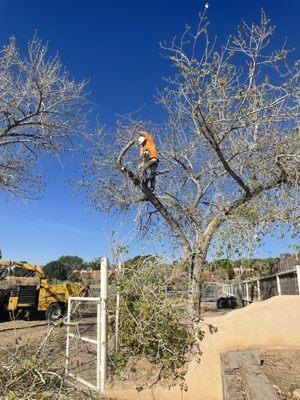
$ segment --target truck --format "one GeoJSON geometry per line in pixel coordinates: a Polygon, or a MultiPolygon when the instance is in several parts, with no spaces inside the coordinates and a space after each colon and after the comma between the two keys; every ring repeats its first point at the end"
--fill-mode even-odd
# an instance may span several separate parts
{"type": "Polygon", "coordinates": [[[31,313],[36,312],[42,312],[47,319],[54,321],[60,318],[64,313],[67,307],[68,300],[70,296],[76,297],[81,296],[85,296],[87,292],[86,288],[82,285],[78,283],[50,283],[45,277],[44,272],[42,267],[23,261],[8,261],[0,260],[0,268],[8,268],[19,267],[32,272],[33,276],[20,277],[16,276],[5,276],[3,280],[5,283],[0,291],[0,311],[8,312],[12,316],[23,311],[27,311],[31,313]]]}

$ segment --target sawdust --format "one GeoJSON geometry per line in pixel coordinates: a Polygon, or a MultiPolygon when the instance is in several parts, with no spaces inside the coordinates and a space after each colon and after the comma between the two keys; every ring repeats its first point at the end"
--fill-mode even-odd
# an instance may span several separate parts
{"type": "Polygon", "coordinates": [[[107,390],[108,395],[122,399],[154,400],[223,400],[220,353],[233,350],[252,348],[267,349],[273,348],[292,349],[300,349],[300,296],[278,296],[265,301],[252,304],[242,309],[235,310],[222,316],[214,316],[205,318],[205,322],[217,327],[218,331],[210,334],[208,326],[204,325],[205,335],[200,347],[203,353],[199,364],[195,359],[190,362],[186,378],[187,390],[181,389],[179,385],[168,389],[158,384],[153,389],[137,390],[135,386],[128,387],[125,381],[124,386],[117,389],[107,390]]]}

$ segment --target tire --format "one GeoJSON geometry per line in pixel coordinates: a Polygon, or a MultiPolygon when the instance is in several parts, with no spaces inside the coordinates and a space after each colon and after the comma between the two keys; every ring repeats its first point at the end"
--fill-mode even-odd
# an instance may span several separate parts
{"type": "Polygon", "coordinates": [[[53,321],[56,321],[62,317],[63,313],[62,306],[58,303],[54,303],[50,304],[46,312],[46,319],[53,321]]]}

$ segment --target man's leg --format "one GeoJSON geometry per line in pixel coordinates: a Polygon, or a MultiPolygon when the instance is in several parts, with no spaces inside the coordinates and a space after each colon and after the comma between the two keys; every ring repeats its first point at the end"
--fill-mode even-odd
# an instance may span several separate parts
{"type": "Polygon", "coordinates": [[[138,167],[138,172],[139,170],[138,176],[144,184],[147,180],[147,170],[149,166],[149,160],[144,160],[146,159],[142,158],[140,163],[138,167]]]}
{"type": "Polygon", "coordinates": [[[155,189],[156,172],[158,167],[158,160],[152,158],[153,162],[150,166],[150,189],[153,193],[155,189]]]}
{"type": "Polygon", "coordinates": [[[155,186],[156,171],[158,166],[158,161],[155,157],[151,159],[147,159],[149,160],[143,159],[143,160],[139,167],[139,175],[145,185],[148,187],[150,181],[150,187],[148,188],[154,192],[155,186]],[[148,178],[148,169],[150,173],[149,175],[150,175],[148,178]]]}

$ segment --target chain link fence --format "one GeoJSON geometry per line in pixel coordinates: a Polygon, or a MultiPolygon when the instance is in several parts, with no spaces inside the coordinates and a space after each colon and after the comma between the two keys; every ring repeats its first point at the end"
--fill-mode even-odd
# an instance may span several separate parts
{"type": "Polygon", "coordinates": [[[201,297],[201,301],[204,302],[216,302],[221,295],[222,295],[222,284],[213,282],[205,282],[202,284],[201,297]]]}

